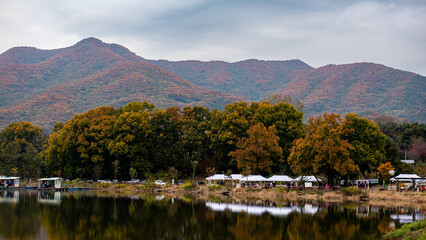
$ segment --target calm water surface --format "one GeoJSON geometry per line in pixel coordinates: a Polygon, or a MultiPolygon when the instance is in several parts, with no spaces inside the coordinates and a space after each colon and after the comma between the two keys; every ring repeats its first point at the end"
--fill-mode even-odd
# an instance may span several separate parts
{"type": "Polygon", "coordinates": [[[122,197],[107,196],[89,192],[49,193],[40,193],[36,191],[8,192],[2,191],[0,195],[0,239],[164,239],[378,239],[394,226],[399,226],[403,223],[425,218],[426,209],[394,208],[377,207],[352,203],[344,204],[321,202],[274,202],[252,201],[237,202],[231,200],[220,202],[213,198],[206,202],[186,196],[178,198],[169,198],[161,196],[144,196],[122,197]]]}

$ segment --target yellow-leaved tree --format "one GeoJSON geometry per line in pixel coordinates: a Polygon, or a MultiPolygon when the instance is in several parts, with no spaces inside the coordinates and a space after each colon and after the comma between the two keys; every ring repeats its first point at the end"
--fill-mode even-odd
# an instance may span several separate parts
{"type": "Polygon", "coordinates": [[[360,171],[358,167],[350,157],[350,151],[354,148],[347,140],[343,140],[342,137],[346,130],[342,124],[342,120],[338,114],[325,114],[315,119],[311,117],[308,124],[306,137],[296,140],[290,154],[289,162],[298,174],[311,174],[318,175],[322,174],[327,176],[329,185],[333,185],[337,177],[346,176],[355,172],[360,171]]]}

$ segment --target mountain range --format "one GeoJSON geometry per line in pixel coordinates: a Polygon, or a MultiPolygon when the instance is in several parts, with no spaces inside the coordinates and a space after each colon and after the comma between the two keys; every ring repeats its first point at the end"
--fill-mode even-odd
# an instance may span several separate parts
{"type": "Polygon", "coordinates": [[[58,121],[67,121],[75,115],[96,107],[107,105],[120,106],[132,101],[148,101],[154,103],[157,107],[199,105],[211,108],[223,109],[224,105],[237,101],[257,101],[265,99],[270,95],[283,94],[303,102],[306,117],[328,112],[342,113],[355,112],[365,116],[382,115],[390,115],[404,120],[425,122],[426,116],[424,110],[426,77],[413,73],[394,69],[379,64],[367,63],[358,63],[342,65],[329,65],[318,68],[314,68],[299,60],[275,61],[265,61],[253,59],[232,63],[221,61],[183,61],[149,60],[138,56],[122,46],[115,44],[108,44],[94,38],[87,38],[70,47],[52,50],[42,50],[30,47],[16,47],[0,54],[0,129],[15,121],[29,121],[48,130],[58,121]]]}

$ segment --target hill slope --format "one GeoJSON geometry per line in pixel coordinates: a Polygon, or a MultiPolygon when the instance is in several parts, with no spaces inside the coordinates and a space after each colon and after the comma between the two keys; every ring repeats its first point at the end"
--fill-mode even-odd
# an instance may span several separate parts
{"type": "Polygon", "coordinates": [[[304,102],[305,107],[305,111],[308,116],[320,114],[324,112],[333,112],[343,114],[347,112],[353,112],[369,116],[376,114],[381,114],[392,115],[402,119],[424,122],[426,121],[426,113],[424,108],[426,104],[426,77],[414,73],[393,69],[382,65],[370,63],[355,63],[357,64],[335,65],[330,65],[318,68],[299,76],[290,82],[284,85],[276,94],[286,94],[304,102]]]}
{"type": "Polygon", "coordinates": [[[73,117],[74,115],[102,105],[110,105],[119,106],[135,100],[147,100],[159,107],[174,106],[201,105],[212,108],[221,108],[225,105],[243,99],[224,93],[205,89],[187,81],[178,76],[148,62],[132,53],[123,47],[113,44],[106,44],[94,38],[88,38],[71,47],[54,50],[40,50],[32,48],[14,48],[0,55],[0,117],[0,129],[15,121],[30,121],[49,130],[58,121],[65,121],[73,117]]]}
{"type": "Polygon", "coordinates": [[[266,61],[252,59],[233,63],[219,61],[204,62],[198,61],[177,61],[177,62],[162,60],[148,60],[152,63],[178,75],[199,86],[214,90],[226,92],[249,100],[257,101],[271,94],[283,85],[289,82],[298,76],[314,69],[300,60],[276,61],[266,61]]]}

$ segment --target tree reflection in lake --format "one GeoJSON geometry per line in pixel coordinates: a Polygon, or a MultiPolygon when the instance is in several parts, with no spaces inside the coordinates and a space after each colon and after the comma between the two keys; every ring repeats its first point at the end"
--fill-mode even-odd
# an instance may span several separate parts
{"type": "Polygon", "coordinates": [[[0,212],[0,239],[24,239],[22,240],[38,238],[40,235],[41,225],[38,218],[39,214],[39,209],[36,207],[37,203],[37,199],[34,194],[22,194],[20,195],[18,191],[0,191],[0,212]]]}
{"type": "MultiPolygon", "coordinates": [[[[390,217],[395,214],[404,215],[395,209],[388,209],[366,206],[308,202],[278,203],[251,202],[220,204],[220,209],[216,203],[195,200],[185,196],[178,199],[158,198],[154,196],[130,197],[101,196],[88,193],[66,193],[59,197],[60,203],[46,204],[42,201],[38,201],[39,193],[20,192],[19,202],[0,201],[0,238],[13,239],[137,239],[378,239],[381,235],[390,230],[391,224],[400,225],[399,220],[394,220],[390,217]]],[[[416,209],[416,214],[424,217],[424,209],[416,209]]],[[[44,195],[47,199],[54,200],[59,198],[54,195],[44,195]]],[[[413,211],[404,209],[411,216],[413,211]]]]}

